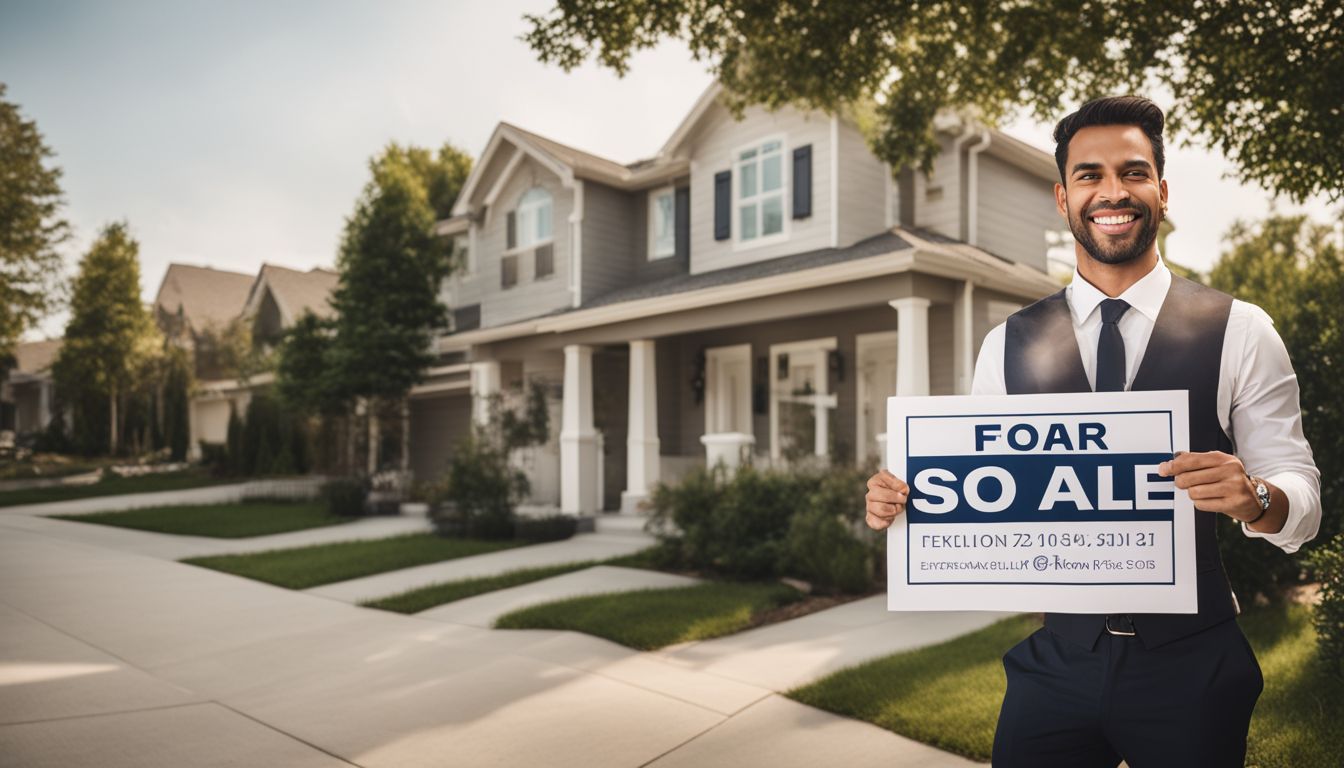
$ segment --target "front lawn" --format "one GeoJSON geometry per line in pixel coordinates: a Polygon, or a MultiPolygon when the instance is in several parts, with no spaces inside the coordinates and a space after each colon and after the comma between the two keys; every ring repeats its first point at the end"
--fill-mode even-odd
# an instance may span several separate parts
{"type": "Polygon", "coordinates": [[[601,565],[657,570],[650,550],[643,550],[634,554],[600,560],[591,560],[515,570],[496,575],[470,578],[435,584],[379,599],[362,603],[361,606],[408,614],[418,613],[438,606],[486,593],[523,585],[601,565]]]}
{"type": "Polygon", "coordinates": [[[638,650],[652,650],[673,644],[728,635],[756,625],[771,611],[804,598],[803,593],[785,585],[774,583],[712,582],[685,587],[644,590],[573,598],[526,608],[501,616],[496,623],[496,629],[556,629],[577,631],[605,638],[638,650]]]}
{"type": "Polygon", "coordinates": [[[200,469],[190,469],[184,471],[128,477],[111,477],[89,485],[61,486],[0,492],[0,507],[45,503],[114,495],[181,490],[223,484],[242,482],[239,478],[217,478],[200,469]]]}
{"type": "MultiPolygon", "coordinates": [[[[867,721],[900,734],[977,760],[988,760],[1005,684],[1000,657],[1011,647],[1041,625],[1035,616],[1018,616],[948,642],[875,660],[837,673],[788,694],[793,699],[829,711],[867,721]]],[[[1252,719],[1246,765],[1264,768],[1303,768],[1337,766],[1344,751],[1344,731],[1337,726],[1344,717],[1344,683],[1324,671],[1317,658],[1316,636],[1310,621],[1310,608],[1302,605],[1282,605],[1250,610],[1239,619],[1262,665],[1266,683],[1252,719]]]]}
{"type": "Polygon", "coordinates": [[[52,516],[60,519],[172,534],[227,538],[242,538],[267,535],[345,523],[352,519],[329,515],[325,502],[252,501],[227,504],[161,507],[115,512],[52,516]]]}
{"type": "Polygon", "coordinates": [[[225,572],[293,589],[303,589],[421,565],[503,550],[529,543],[521,541],[487,541],[439,537],[431,532],[371,540],[351,541],[253,553],[189,558],[182,562],[225,572]]]}

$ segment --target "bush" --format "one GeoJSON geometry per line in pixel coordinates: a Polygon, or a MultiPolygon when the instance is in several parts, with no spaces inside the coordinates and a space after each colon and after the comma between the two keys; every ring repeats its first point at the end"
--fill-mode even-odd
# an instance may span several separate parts
{"type": "Polygon", "coordinates": [[[824,475],[819,486],[807,499],[805,507],[791,518],[785,541],[785,569],[789,574],[805,580],[821,591],[863,592],[872,588],[877,575],[883,572],[883,538],[863,524],[863,495],[866,490],[865,476],[856,471],[840,471],[824,475]]]}
{"type": "Polygon", "coordinates": [[[855,527],[861,515],[865,476],[860,470],[817,467],[766,472],[745,465],[733,474],[721,467],[691,471],[677,486],[658,485],[650,498],[654,511],[651,528],[657,532],[667,553],[683,567],[714,572],[730,577],[752,579],[793,576],[805,579],[824,590],[868,591],[880,560],[880,549],[873,539],[855,527]]]}
{"type": "Polygon", "coordinates": [[[358,517],[366,514],[366,501],[370,489],[367,481],[361,478],[339,478],[324,483],[321,490],[321,496],[327,505],[329,514],[342,517],[358,517]]]}
{"type": "Polygon", "coordinates": [[[213,474],[226,474],[228,467],[228,452],[226,443],[213,443],[203,440],[199,442],[201,464],[211,470],[213,474]]]}
{"type": "Polygon", "coordinates": [[[515,505],[527,495],[531,487],[525,474],[510,465],[506,451],[494,442],[475,434],[462,439],[454,452],[448,471],[441,480],[430,486],[429,495],[436,502],[431,509],[431,516],[440,532],[446,535],[457,535],[458,530],[473,538],[506,539],[514,537],[513,512],[515,505]]]}
{"type": "Polygon", "coordinates": [[[573,515],[556,514],[540,517],[520,517],[514,521],[514,537],[518,539],[537,542],[545,542],[565,540],[574,536],[577,531],[578,519],[573,515]]]}
{"type": "Polygon", "coordinates": [[[1321,658],[1329,670],[1344,678],[1344,533],[1316,549],[1310,559],[1311,568],[1321,583],[1321,600],[1314,613],[1314,622],[1317,633],[1321,658]]]}

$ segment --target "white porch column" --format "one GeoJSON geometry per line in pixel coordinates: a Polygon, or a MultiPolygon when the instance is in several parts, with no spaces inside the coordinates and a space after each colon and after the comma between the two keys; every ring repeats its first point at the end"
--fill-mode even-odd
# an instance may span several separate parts
{"type": "Polygon", "coordinates": [[[962,289],[954,301],[953,314],[954,336],[953,346],[954,350],[954,374],[956,394],[970,394],[973,380],[975,357],[973,326],[973,308],[974,286],[970,279],[962,282],[962,289]]]}
{"type": "Polygon", "coordinates": [[[908,297],[888,302],[898,313],[897,396],[928,395],[930,390],[928,310],[931,304],[929,300],[918,297],[908,297]]]}
{"type": "Polygon", "coordinates": [[[559,436],[561,452],[561,512],[572,515],[593,514],[599,511],[598,465],[597,440],[593,419],[592,348],[585,345],[568,345],[563,348],[565,357],[561,430],[559,436]]]}
{"type": "Polygon", "coordinates": [[[484,425],[488,423],[490,415],[489,408],[491,396],[499,393],[501,386],[500,366],[498,361],[480,361],[471,363],[470,372],[470,387],[472,402],[473,422],[478,425],[484,425]]]}
{"type": "Polygon", "coordinates": [[[52,418],[51,409],[51,395],[54,384],[50,380],[38,382],[39,395],[38,428],[45,430],[48,426],[52,418]]]}
{"type": "Polygon", "coordinates": [[[627,460],[627,489],[622,493],[621,512],[627,514],[635,512],[637,505],[647,497],[650,488],[659,481],[660,473],[659,457],[660,443],[657,432],[657,403],[655,357],[655,342],[651,340],[630,340],[627,460]]]}

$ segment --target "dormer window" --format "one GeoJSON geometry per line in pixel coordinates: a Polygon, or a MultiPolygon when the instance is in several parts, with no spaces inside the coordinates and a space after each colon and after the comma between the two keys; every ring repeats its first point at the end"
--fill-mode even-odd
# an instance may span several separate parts
{"type": "Polygon", "coordinates": [[[734,197],[737,226],[737,242],[745,244],[784,234],[785,220],[784,212],[785,193],[783,142],[781,138],[774,138],[736,151],[733,180],[736,188],[734,197]]]}
{"type": "Polygon", "coordinates": [[[516,233],[516,242],[509,244],[510,249],[516,248],[523,249],[548,241],[552,239],[552,219],[553,203],[551,194],[542,187],[533,187],[523,194],[514,212],[516,233]]]}
{"type": "Polygon", "coordinates": [[[675,192],[673,187],[669,186],[649,193],[649,244],[648,259],[653,260],[673,256],[676,251],[676,226],[675,217],[676,209],[675,192]]]}

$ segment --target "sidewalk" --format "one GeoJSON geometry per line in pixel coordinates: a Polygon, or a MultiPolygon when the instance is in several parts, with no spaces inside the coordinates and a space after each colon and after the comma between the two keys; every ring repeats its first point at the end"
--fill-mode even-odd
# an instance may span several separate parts
{"type": "MultiPolygon", "coordinates": [[[[753,665],[804,664],[815,671],[872,642],[877,626],[924,640],[938,633],[885,623],[881,606],[862,601],[781,625],[657,654],[641,653],[595,638],[567,632],[497,630],[364,609],[313,594],[292,591],[30,528],[10,516],[0,520],[0,754],[24,766],[223,766],[227,765],[366,766],[518,765],[575,766],[965,766],[969,762],[871,726],[808,708],[777,696],[775,682],[751,671],[753,665]],[[792,652],[773,648],[782,639],[792,652]]],[[[953,621],[937,632],[959,632],[953,621]]]]}

